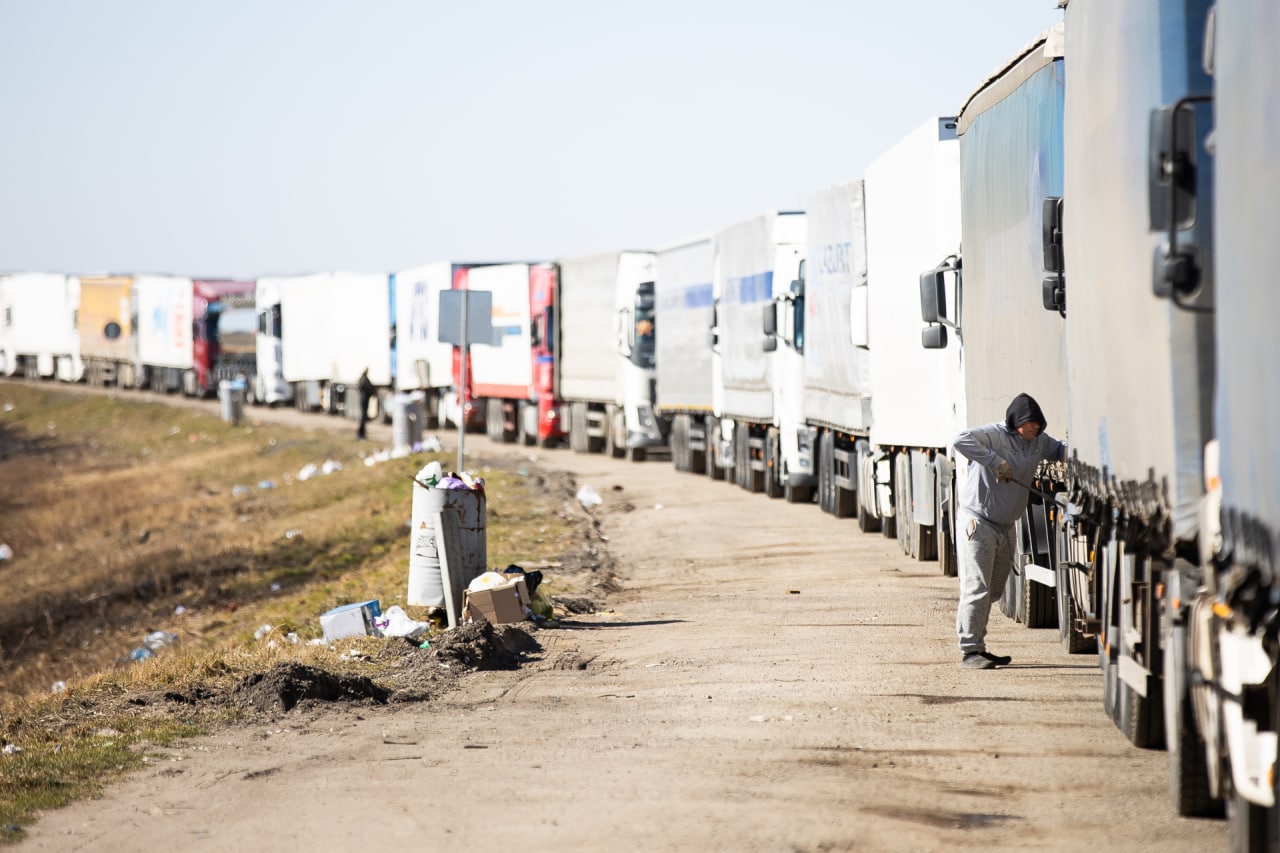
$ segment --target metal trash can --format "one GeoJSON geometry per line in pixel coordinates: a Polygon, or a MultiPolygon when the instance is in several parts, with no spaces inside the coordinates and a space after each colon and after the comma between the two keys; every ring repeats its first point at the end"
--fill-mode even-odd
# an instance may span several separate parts
{"type": "Polygon", "coordinates": [[[423,428],[425,417],[425,405],[421,395],[400,393],[393,396],[390,407],[392,428],[392,453],[406,454],[423,441],[423,428]]]}
{"type": "Polygon", "coordinates": [[[242,383],[238,388],[236,383],[230,380],[223,379],[218,382],[218,394],[220,405],[221,420],[234,425],[238,425],[242,418],[244,393],[242,383]]]}
{"type": "MultiPolygon", "coordinates": [[[[483,490],[428,488],[416,483],[413,488],[411,523],[411,545],[407,597],[407,604],[414,606],[446,606],[439,552],[445,544],[437,541],[435,519],[438,514],[451,514],[456,521],[459,538],[458,549],[461,560],[461,581],[463,589],[473,579],[487,570],[486,500],[483,490]]],[[[460,589],[454,592],[459,604],[461,593],[460,589]]]]}

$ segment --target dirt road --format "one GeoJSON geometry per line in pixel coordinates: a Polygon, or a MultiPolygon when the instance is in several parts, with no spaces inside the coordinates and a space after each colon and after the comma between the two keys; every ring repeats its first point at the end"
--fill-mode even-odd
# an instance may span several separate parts
{"type": "MultiPolygon", "coordinates": [[[[518,671],[478,673],[459,691],[436,703],[329,712],[191,742],[113,788],[106,797],[43,816],[20,849],[125,850],[596,850],[783,851],[1015,849],[1204,851],[1226,847],[1225,823],[1175,818],[1166,795],[1165,754],[1132,749],[1101,711],[1099,673],[1091,656],[1066,657],[1051,631],[1029,631],[994,614],[991,647],[1014,656],[1015,666],[996,671],[961,671],[954,636],[955,581],[907,560],[890,540],[857,532],[856,524],[673,470],[666,461],[634,464],[559,450],[536,452],[538,467],[571,472],[605,496],[599,511],[624,590],[608,602],[612,611],[581,618],[580,628],[535,631],[543,653],[518,671]]],[[[528,453],[467,437],[478,453],[528,460],[528,453]]]]}

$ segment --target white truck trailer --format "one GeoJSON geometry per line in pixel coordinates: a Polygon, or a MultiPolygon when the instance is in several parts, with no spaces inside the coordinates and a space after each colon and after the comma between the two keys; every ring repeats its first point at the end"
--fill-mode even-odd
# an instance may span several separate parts
{"type": "Polygon", "coordinates": [[[708,442],[713,418],[711,329],[714,319],[715,237],[709,234],[684,239],[657,248],[655,255],[655,322],[660,331],[655,340],[657,381],[656,408],[658,416],[669,422],[669,436],[673,465],[677,470],[723,477],[722,469],[708,463],[708,442]]]}
{"type": "Polygon", "coordinates": [[[896,535],[903,552],[918,561],[940,558],[942,573],[955,575],[956,566],[951,504],[955,466],[950,456],[950,443],[967,422],[960,340],[933,349],[921,346],[921,274],[930,269],[943,276],[943,291],[950,285],[953,307],[961,237],[959,155],[955,118],[928,119],[868,166],[865,172],[867,285],[866,310],[870,331],[860,331],[869,341],[871,416],[869,439],[859,456],[859,518],[865,531],[879,526],[886,536],[896,535]]]}
{"type": "Polygon", "coordinates": [[[643,461],[651,449],[666,447],[666,433],[654,410],[656,388],[654,283],[655,257],[653,252],[617,251],[559,260],[559,289],[555,335],[556,390],[564,409],[570,447],[577,452],[605,452],[614,457],[643,461]]]}
{"type": "MultiPolygon", "coordinates": [[[[1063,108],[1065,77],[1063,32],[1060,24],[1037,37],[971,94],[958,115],[963,260],[961,305],[957,334],[963,338],[964,418],[973,425],[1003,421],[1008,404],[1018,393],[1028,393],[1040,403],[1052,435],[1072,441],[1079,436],[1067,421],[1066,352],[1062,318],[1043,309],[1042,294],[1045,198],[1061,197],[1063,182],[1063,108]]],[[[1026,515],[1018,522],[1018,553],[1000,605],[1005,614],[1030,627],[1055,627],[1058,623],[1054,539],[1050,531],[1058,508],[1034,491],[1026,515]]],[[[921,299],[926,321],[945,312],[944,291],[937,276],[922,278],[921,299]]],[[[941,321],[924,332],[926,346],[945,343],[941,321]]],[[[1050,468],[1047,480],[1032,485],[1049,492],[1060,488],[1063,479],[1050,468]]]]}
{"type": "Polygon", "coordinates": [[[428,428],[438,425],[442,414],[450,412],[456,420],[456,396],[454,370],[454,346],[440,341],[438,321],[441,292],[464,286],[471,265],[441,261],[398,272],[394,277],[395,324],[396,332],[395,359],[395,389],[401,392],[420,392],[423,396],[428,428]]]}
{"type": "Polygon", "coordinates": [[[857,491],[857,443],[865,443],[871,424],[871,401],[864,185],[863,181],[847,181],[814,194],[808,201],[808,255],[804,264],[803,411],[807,427],[813,431],[818,503],[822,511],[846,518],[855,514],[857,491]]]}
{"type": "Polygon", "coordinates": [[[76,278],[58,274],[34,273],[18,273],[0,276],[0,375],[53,379],[70,382],[79,381],[83,372],[76,321],[79,304],[79,282],[76,278]]]}
{"type": "Polygon", "coordinates": [[[716,236],[715,253],[712,395],[715,419],[711,427],[709,463],[731,476],[743,489],[778,496],[791,484],[793,496],[813,485],[812,443],[803,439],[812,435],[803,420],[803,354],[795,346],[796,318],[803,318],[803,307],[794,301],[800,297],[800,266],[806,251],[805,215],[800,212],[770,212],[727,228],[716,236]]]}
{"type": "Polygon", "coordinates": [[[384,397],[391,392],[391,346],[392,320],[389,279],[384,273],[334,272],[300,276],[259,279],[257,286],[257,309],[259,313],[258,365],[264,376],[261,389],[263,402],[277,402],[279,382],[289,387],[287,397],[300,409],[358,416],[356,389],[361,372],[367,367],[370,379],[378,390],[376,411],[371,406],[370,417],[380,417],[384,397]],[[278,357],[279,381],[269,374],[278,357]]]}
{"type": "MultiPolygon", "coordinates": [[[[1280,850],[1280,800],[1277,796],[1277,741],[1280,730],[1280,615],[1275,604],[1280,600],[1280,444],[1271,433],[1280,418],[1280,360],[1270,356],[1274,319],[1280,312],[1280,294],[1274,284],[1273,231],[1280,209],[1280,171],[1277,167],[1275,118],[1280,112],[1280,58],[1274,46],[1280,31],[1280,6],[1270,3],[1218,0],[1208,63],[1214,74],[1213,304],[1216,447],[1207,449],[1206,479],[1212,488],[1202,514],[1200,570],[1188,577],[1185,561],[1177,565],[1186,584],[1166,593],[1170,627],[1182,627],[1191,640],[1179,661],[1166,660],[1165,677],[1165,718],[1172,780],[1188,761],[1173,762],[1178,744],[1205,749],[1195,766],[1211,770],[1212,796],[1225,801],[1233,843],[1240,849],[1280,850]],[[1186,689],[1197,682],[1193,702],[1186,689]]],[[[1200,35],[1199,17],[1193,16],[1189,41],[1200,35]]],[[[1202,140],[1207,122],[1188,138],[1202,140]]]]}

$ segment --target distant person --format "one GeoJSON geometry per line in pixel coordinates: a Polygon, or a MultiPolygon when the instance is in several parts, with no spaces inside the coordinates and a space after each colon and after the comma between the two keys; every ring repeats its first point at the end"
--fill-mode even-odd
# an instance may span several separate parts
{"type": "Polygon", "coordinates": [[[954,450],[967,460],[966,476],[960,496],[957,526],[960,591],[956,626],[962,658],[961,667],[967,669],[989,669],[1010,664],[1011,657],[992,654],[986,650],[985,637],[993,597],[1002,595],[1015,557],[1017,542],[1016,522],[1028,507],[1032,479],[1041,461],[1065,459],[1066,444],[1044,433],[1047,423],[1036,400],[1022,392],[1009,404],[1004,423],[994,423],[961,432],[953,442],[954,450]]]}
{"type": "Polygon", "coordinates": [[[375,392],[375,388],[368,375],[367,366],[361,373],[358,383],[359,415],[359,422],[357,432],[357,440],[363,440],[367,439],[366,426],[369,420],[368,411],[369,404],[375,392]]]}

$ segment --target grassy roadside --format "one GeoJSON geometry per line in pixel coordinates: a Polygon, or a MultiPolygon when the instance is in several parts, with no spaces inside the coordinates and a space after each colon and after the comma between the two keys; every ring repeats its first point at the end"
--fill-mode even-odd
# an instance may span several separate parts
{"type": "MultiPolygon", "coordinates": [[[[14,554],[0,563],[6,594],[0,601],[0,741],[0,843],[17,840],[38,812],[96,793],[115,776],[147,762],[158,747],[252,717],[252,705],[228,700],[246,680],[286,664],[431,693],[410,679],[417,650],[400,641],[364,639],[335,648],[305,644],[321,634],[317,616],[338,604],[373,598],[422,619],[424,612],[405,605],[412,475],[433,458],[450,467],[448,454],[424,454],[368,465],[358,452],[370,450],[326,429],[296,429],[252,421],[233,428],[201,410],[178,408],[140,394],[99,395],[0,381],[0,539],[14,554]],[[177,641],[137,663],[130,657],[154,631],[177,641]],[[327,464],[334,472],[303,478],[304,469],[327,464]]],[[[474,471],[486,478],[488,565],[543,567],[548,594],[581,594],[606,581],[583,545],[591,527],[572,499],[573,483],[527,470],[509,471],[477,461],[474,471]]]]}

